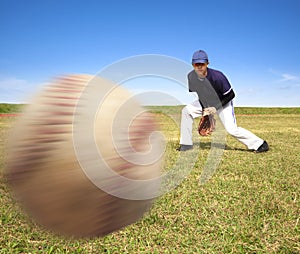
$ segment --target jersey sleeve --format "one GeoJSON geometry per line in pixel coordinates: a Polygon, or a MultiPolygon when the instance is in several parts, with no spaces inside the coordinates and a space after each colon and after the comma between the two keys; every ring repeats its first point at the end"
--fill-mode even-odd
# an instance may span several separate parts
{"type": "Polygon", "coordinates": [[[210,78],[215,90],[217,93],[219,97],[219,102],[214,106],[218,109],[225,105],[235,97],[235,94],[232,88],[230,83],[225,75],[221,72],[216,70],[211,70],[210,68],[210,78]]]}
{"type": "Polygon", "coordinates": [[[221,94],[224,95],[228,94],[232,89],[231,85],[226,76],[221,72],[219,72],[218,75],[219,76],[218,79],[219,86],[221,94]]]}
{"type": "Polygon", "coordinates": [[[219,108],[225,105],[235,97],[235,94],[232,88],[230,83],[225,75],[221,72],[217,73],[219,74],[218,80],[220,92],[220,100],[221,104],[217,105],[217,108],[219,108]]]}

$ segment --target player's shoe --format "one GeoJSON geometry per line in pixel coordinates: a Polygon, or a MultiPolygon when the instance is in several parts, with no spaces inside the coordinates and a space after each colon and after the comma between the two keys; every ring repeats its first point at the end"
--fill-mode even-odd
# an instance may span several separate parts
{"type": "Polygon", "coordinates": [[[265,152],[269,150],[269,146],[267,142],[265,140],[262,145],[256,150],[255,151],[256,153],[260,153],[265,152]]]}
{"type": "Polygon", "coordinates": [[[188,150],[193,149],[193,145],[181,145],[175,150],[180,151],[187,151],[188,150]]]}

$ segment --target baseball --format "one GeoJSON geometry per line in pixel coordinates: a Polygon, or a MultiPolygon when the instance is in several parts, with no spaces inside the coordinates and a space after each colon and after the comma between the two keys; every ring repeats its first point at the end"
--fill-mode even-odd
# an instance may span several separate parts
{"type": "Polygon", "coordinates": [[[159,184],[153,184],[148,188],[143,188],[147,182],[159,178],[161,172],[160,139],[154,135],[158,127],[153,115],[145,111],[129,92],[120,86],[116,86],[109,81],[95,76],[78,74],[59,77],[43,87],[33,98],[24,110],[21,117],[17,120],[9,138],[6,177],[16,198],[27,213],[42,227],[54,233],[68,237],[100,237],[120,229],[140,219],[153,203],[155,193],[159,188],[159,184]],[[101,97],[101,101],[90,105],[90,98],[101,97]],[[87,90],[88,84],[93,84],[91,89],[87,90]]]}

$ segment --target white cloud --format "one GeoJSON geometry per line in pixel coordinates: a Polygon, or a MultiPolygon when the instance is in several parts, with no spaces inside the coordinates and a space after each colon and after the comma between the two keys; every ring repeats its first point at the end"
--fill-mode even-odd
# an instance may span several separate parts
{"type": "Polygon", "coordinates": [[[267,70],[272,74],[276,76],[281,77],[275,81],[278,82],[285,82],[296,81],[300,81],[300,76],[298,76],[288,73],[283,73],[279,71],[272,69],[267,70]]]}
{"type": "Polygon", "coordinates": [[[296,75],[289,73],[285,72],[285,73],[271,69],[267,70],[272,74],[278,77],[274,82],[278,84],[277,87],[277,89],[284,90],[294,89],[298,89],[300,86],[300,75],[296,75]]]}
{"type": "Polygon", "coordinates": [[[298,81],[299,79],[299,77],[286,73],[282,74],[281,75],[282,79],[278,80],[278,82],[282,82],[293,81],[298,81]]]}

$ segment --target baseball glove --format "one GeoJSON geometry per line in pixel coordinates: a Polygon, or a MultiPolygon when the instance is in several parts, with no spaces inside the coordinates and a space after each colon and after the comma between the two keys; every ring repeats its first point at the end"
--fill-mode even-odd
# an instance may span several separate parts
{"type": "Polygon", "coordinates": [[[215,119],[213,115],[212,114],[210,115],[203,115],[200,120],[198,127],[198,133],[202,136],[207,136],[211,134],[215,129],[216,120],[215,119]]]}

